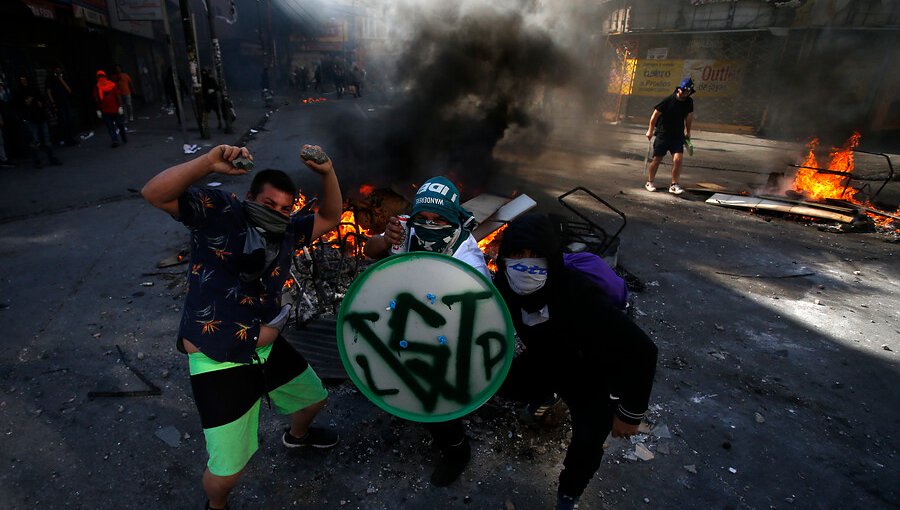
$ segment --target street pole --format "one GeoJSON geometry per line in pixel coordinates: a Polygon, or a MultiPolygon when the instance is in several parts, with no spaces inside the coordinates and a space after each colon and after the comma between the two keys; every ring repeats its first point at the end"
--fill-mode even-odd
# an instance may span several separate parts
{"type": "Polygon", "coordinates": [[[197,108],[197,118],[202,140],[210,138],[200,76],[200,64],[198,52],[192,24],[192,18],[189,7],[188,0],[180,0],[180,9],[190,72],[193,91],[197,108]]]}
{"type": "MultiPolygon", "coordinates": [[[[180,85],[177,73],[177,67],[175,59],[175,52],[171,34],[170,25],[167,10],[167,0],[161,1],[162,11],[162,16],[166,41],[167,44],[172,75],[170,77],[173,81],[174,86],[176,107],[178,112],[184,116],[184,110],[182,107],[180,85]]],[[[184,146],[189,145],[188,137],[183,119],[179,119],[179,123],[184,146]]]]}
{"type": "Polygon", "coordinates": [[[224,70],[219,41],[216,34],[215,25],[215,17],[212,9],[211,0],[205,0],[207,9],[209,31],[213,56],[216,78],[220,87],[221,95],[220,111],[224,117],[225,125],[224,132],[231,135],[234,131],[231,123],[237,119],[233,104],[230,97],[225,79],[224,70]]]}

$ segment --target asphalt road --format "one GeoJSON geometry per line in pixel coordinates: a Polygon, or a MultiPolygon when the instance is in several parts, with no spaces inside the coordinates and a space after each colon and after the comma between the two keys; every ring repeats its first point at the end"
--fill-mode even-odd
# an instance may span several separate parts
{"type": "MultiPolygon", "coordinates": [[[[804,222],[709,206],[699,196],[644,192],[642,171],[645,146],[641,127],[605,126],[557,118],[575,129],[547,139],[524,154],[512,143],[495,151],[504,165],[494,174],[483,176],[477,188],[500,194],[530,193],[545,211],[557,212],[556,195],[582,184],[628,215],[618,261],[643,285],[636,295],[636,321],[659,344],[660,358],[649,418],[656,433],[643,438],[654,460],[629,460],[632,444],[612,439],[601,467],[581,501],[580,508],[885,508],[898,505],[900,400],[893,392],[900,382],[900,266],[893,237],[871,233],[826,233],[804,222]]],[[[202,432],[193,407],[184,357],[175,351],[173,342],[183,296],[181,268],[156,269],[157,262],[183,247],[185,229],[132,193],[157,171],[183,159],[178,132],[161,119],[136,121],[129,145],[111,150],[98,134],[79,148],[59,150],[64,167],[3,169],[0,202],[0,300],[5,327],[0,354],[0,504],[4,508],[193,508],[203,501],[199,480],[205,460],[202,432]],[[163,391],[159,396],[88,399],[88,391],[147,389],[119,358],[118,345],[130,363],[163,391]]],[[[449,489],[430,488],[427,481],[433,456],[422,428],[386,416],[346,383],[336,387],[321,421],[341,431],[343,442],[330,452],[285,452],[278,440],[284,418],[263,411],[260,448],[232,500],[232,508],[551,508],[569,429],[563,412],[554,426],[535,428],[518,419],[515,407],[494,399],[466,420],[475,447],[471,467],[449,489]]],[[[369,181],[404,189],[413,183],[373,174],[365,163],[382,149],[373,142],[391,106],[364,98],[303,105],[294,100],[281,103],[260,132],[247,136],[259,168],[287,169],[308,192],[316,193],[316,179],[296,160],[301,143],[318,142],[331,152],[346,191],[369,181]]],[[[799,144],[700,132],[696,160],[689,160],[681,183],[716,182],[730,189],[754,189],[803,150],[799,144]]],[[[247,179],[215,178],[225,188],[243,194],[247,179]]],[[[258,105],[249,110],[239,135],[265,114],[258,105]]],[[[614,224],[614,217],[600,212],[597,217],[614,224]]],[[[215,135],[214,144],[237,138],[215,135]]],[[[898,196],[894,182],[884,196],[898,196]]]]}

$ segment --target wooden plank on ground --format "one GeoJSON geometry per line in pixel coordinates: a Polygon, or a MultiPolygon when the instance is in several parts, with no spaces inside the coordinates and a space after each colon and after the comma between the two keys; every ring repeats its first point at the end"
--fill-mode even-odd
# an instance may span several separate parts
{"type": "Polygon", "coordinates": [[[809,205],[798,205],[787,202],[755,197],[741,196],[716,193],[705,201],[712,204],[729,207],[764,210],[825,219],[848,223],[853,222],[854,216],[827,210],[809,205]]]}

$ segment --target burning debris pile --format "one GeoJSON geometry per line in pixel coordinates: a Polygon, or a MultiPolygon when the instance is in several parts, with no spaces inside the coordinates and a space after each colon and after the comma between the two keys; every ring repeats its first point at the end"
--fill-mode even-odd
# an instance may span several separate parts
{"type": "MultiPolygon", "coordinates": [[[[389,189],[378,189],[366,183],[347,202],[338,227],[315,241],[310,246],[296,249],[290,277],[285,284],[285,299],[294,303],[291,320],[295,327],[302,327],[314,319],[327,315],[335,315],[348,288],[360,272],[373,262],[362,253],[365,243],[371,236],[383,232],[389,218],[409,210],[410,204],[403,196],[389,189]]],[[[491,271],[497,271],[495,260],[502,232],[509,220],[535,206],[535,202],[525,194],[512,199],[488,195],[481,195],[463,205],[472,208],[481,225],[474,233],[491,271]]],[[[317,200],[300,193],[293,210],[301,215],[315,211],[317,200]]],[[[410,189],[418,189],[414,184],[410,189]]]]}
{"type": "MultiPolygon", "coordinates": [[[[372,234],[372,229],[363,227],[357,219],[356,211],[359,206],[349,200],[337,228],[314,241],[310,246],[297,249],[293,261],[290,277],[285,284],[285,296],[294,303],[291,320],[296,327],[301,327],[313,319],[322,315],[336,314],[341,301],[347,289],[359,273],[368,263],[362,252],[365,243],[372,234]]],[[[294,211],[304,215],[315,211],[317,200],[300,193],[294,205],[294,211]]]]}
{"type": "Polygon", "coordinates": [[[859,133],[854,133],[841,148],[830,151],[827,167],[820,167],[815,151],[819,143],[817,138],[812,139],[807,146],[808,154],[799,168],[793,184],[793,190],[813,200],[826,201],[833,200],[846,202],[859,206],[861,212],[867,215],[879,227],[890,229],[900,229],[900,207],[892,214],[880,210],[870,200],[881,191],[868,192],[869,198],[863,190],[850,187],[855,166],[854,153],[857,149],[861,137],[859,133]]]}
{"type": "MultiPolygon", "coordinates": [[[[895,235],[900,233],[900,208],[891,214],[872,203],[894,175],[890,158],[883,154],[874,154],[884,157],[887,162],[888,174],[878,189],[863,180],[855,172],[855,154],[860,153],[873,154],[858,149],[861,137],[859,133],[854,133],[840,148],[834,148],[828,153],[827,166],[822,166],[816,153],[820,141],[815,137],[807,144],[807,153],[801,164],[792,166],[798,170],[789,188],[783,194],[751,196],[716,193],[706,201],[718,205],[781,213],[819,220],[837,221],[838,227],[826,227],[827,230],[876,230],[895,235]]],[[[771,176],[768,191],[778,188],[771,176]]]]}

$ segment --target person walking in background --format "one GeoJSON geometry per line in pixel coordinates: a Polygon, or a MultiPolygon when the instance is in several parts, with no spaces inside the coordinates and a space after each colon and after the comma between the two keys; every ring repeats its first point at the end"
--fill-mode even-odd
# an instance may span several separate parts
{"type": "Polygon", "coordinates": [[[7,106],[10,99],[8,87],[7,89],[5,81],[0,75],[0,167],[10,168],[16,166],[9,162],[5,147],[4,133],[5,127],[5,123],[4,116],[7,110],[7,106]]]}
{"type": "Polygon", "coordinates": [[[644,188],[651,192],[657,191],[653,182],[659,166],[667,152],[671,152],[673,157],[672,178],[669,193],[680,194],[684,191],[678,183],[682,166],[682,162],[685,142],[690,142],[690,135],[694,109],[693,100],[690,96],[695,92],[693,80],[689,77],[684,79],[671,95],[664,99],[656,105],[650,119],[649,126],[646,136],[649,141],[653,136],[655,131],[656,138],[653,144],[653,158],[648,167],[648,177],[644,188]]]}
{"type": "Polygon", "coordinates": [[[125,72],[119,64],[115,65],[116,74],[113,81],[114,81],[118,89],[120,100],[124,109],[124,113],[129,121],[133,121],[132,86],[132,78],[125,72]]]}
{"type": "Polygon", "coordinates": [[[1,112],[0,115],[0,167],[5,167],[7,168],[15,166],[8,161],[5,148],[5,143],[2,132],[4,125],[4,121],[1,112]]]}
{"type": "Polygon", "coordinates": [[[127,138],[126,131],[123,120],[123,108],[120,104],[118,86],[112,81],[108,80],[105,72],[101,70],[96,72],[97,82],[93,91],[93,97],[97,107],[97,117],[103,120],[108,130],[111,140],[111,146],[114,148],[119,146],[119,134],[123,143],[127,143],[127,138]]]}
{"type": "Polygon", "coordinates": [[[211,111],[216,113],[218,124],[218,128],[222,129],[222,121],[219,94],[220,88],[218,82],[211,74],[210,69],[204,68],[201,71],[201,85],[204,96],[204,106],[207,113],[211,111]]]}
{"type": "Polygon", "coordinates": [[[305,92],[308,90],[309,80],[308,71],[304,65],[299,68],[298,75],[299,84],[302,91],[305,92]]]}
{"type": "Polygon", "coordinates": [[[322,68],[321,63],[316,65],[314,72],[314,92],[321,92],[322,76],[322,68]]]}
{"type": "Polygon", "coordinates": [[[62,67],[56,66],[47,81],[47,94],[50,106],[56,116],[62,140],[66,145],[72,146],[76,146],[80,143],[75,136],[75,130],[73,129],[72,108],[73,91],[65,79],[62,67]]]}
{"type": "Polygon", "coordinates": [[[37,88],[29,84],[27,77],[20,76],[20,85],[15,102],[18,113],[23,122],[34,166],[38,168],[43,166],[37,149],[42,148],[45,152],[51,165],[61,165],[62,163],[54,154],[49,136],[49,132],[47,104],[43,96],[37,88]]]}

